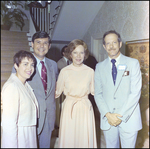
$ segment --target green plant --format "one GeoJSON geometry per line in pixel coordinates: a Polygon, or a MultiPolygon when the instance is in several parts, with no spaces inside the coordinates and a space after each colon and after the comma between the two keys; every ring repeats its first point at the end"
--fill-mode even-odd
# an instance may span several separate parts
{"type": "Polygon", "coordinates": [[[1,18],[3,25],[4,26],[8,26],[9,28],[14,24],[20,28],[22,32],[22,30],[25,24],[24,20],[25,18],[28,19],[27,15],[19,8],[24,8],[24,4],[22,2],[18,1],[1,1],[1,18]]]}

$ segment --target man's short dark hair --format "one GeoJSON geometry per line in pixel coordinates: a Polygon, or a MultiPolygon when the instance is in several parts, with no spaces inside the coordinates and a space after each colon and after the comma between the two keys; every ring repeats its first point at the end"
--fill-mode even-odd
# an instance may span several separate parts
{"type": "Polygon", "coordinates": [[[61,55],[64,56],[63,53],[64,51],[65,53],[65,49],[69,46],[65,45],[61,50],[61,55]]]}
{"type": "Polygon", "coordinates": [[[34,40],[38,38],[48,38],[49,42],[50,45],[51,41],[50,37],[48,33],[43,31],[39,31],[35,33],[32,37],[32,41],[34,44],[34,40]]]}
{"type": "Polygon", "coordinates": [[[118,37],[118,41],[120,44],[121,40],[122,42],[120,34],[118,33],[114,30],[110,30],[110,31],[105,32],[103,36],[103,45],[105,45],[105,39],[106,35],[111,34],[112,34],[112,33],[117,35],[118,37]]]}

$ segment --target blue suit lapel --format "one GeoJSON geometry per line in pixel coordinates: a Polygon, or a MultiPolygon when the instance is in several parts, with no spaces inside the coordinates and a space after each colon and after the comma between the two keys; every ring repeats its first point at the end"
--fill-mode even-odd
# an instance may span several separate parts
{"type": "Polygon", "coordinates": [[[107,58],[104,64],[104,68],[105,74],[103,75],[107,77],[107,80],[111,88],[114,88],[114,85],[112,75],[112,71],[109,58],[107,58]]]}
{"type": "MultiPolygon", "coordinates": [[[[117,87],[118,88],[123,76],[124,72],[126,71],[127,67],[123,70],[118,70],[118,66],[117,68],[117,75],[115,87],[115,93],[117,91],[117,87]]],[[[126,63],[127,63],[125,58],[121,53],[120,60],[120,65],[126,65],[126,63]]]]}

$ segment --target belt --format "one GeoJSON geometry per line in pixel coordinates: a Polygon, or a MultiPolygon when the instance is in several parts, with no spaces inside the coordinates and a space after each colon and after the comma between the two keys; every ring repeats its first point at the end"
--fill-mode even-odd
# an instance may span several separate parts
{"type": "Polygon", "coordinates": [[[72,99],[73,100],[71,106],[71,117],[72,119],[73,108],[74,110],[74,105],[78,103],[78,102],[82,102],[84,106],[85,105],[90,111],[92,107],[92,106],[90,102],[86,101],[89,100],[88,97],[88,96],[79,97],[71,96],[67,95],[66,98],[67,99],[71,100],[72,99]]]}

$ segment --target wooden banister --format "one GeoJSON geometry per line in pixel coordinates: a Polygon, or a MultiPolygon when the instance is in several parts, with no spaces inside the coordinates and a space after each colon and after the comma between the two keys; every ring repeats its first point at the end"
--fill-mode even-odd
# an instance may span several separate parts
{"type": "Polygon", "coordinates": [[[58,6],[54,9],[56,10],[57,9],[61,7],[59,6],[58,6]]]}
{"type": "Polygon", "coordinates": [[[49,2],[45,2],[45,3],[44,7],[41,3],[37,2],[31,2],[28,6],[30,9],[30,18],[31,20],[29,32],[30,32],[32,37],[33,33],[33,30],[39,31],[43,31],[47,32],[51,37],[53,32],[53,31],[55,27],[55,24],[57,20],[57,16],[59,15],[59,10],[61,9],[59,9],[62,3],[62,1],[53,1],[49,2]]]}

